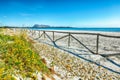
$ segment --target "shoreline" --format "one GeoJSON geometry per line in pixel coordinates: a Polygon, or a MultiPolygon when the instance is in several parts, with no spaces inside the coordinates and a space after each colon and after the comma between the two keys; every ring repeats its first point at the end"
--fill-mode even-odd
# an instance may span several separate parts
{"type": "Polygon", "coordinates": [[[71,30],[78,31],[76,30],[81,31],[98,31],[111,32],[120,32],[120,28],[117,28],[113,27],[115,28],[110,27],[112,28],[108,27],[31,27],[30,29],[43,30],[64,30],[62,31],[66,30],[71,31],[71,30]]]}
{"type": "MultiPolygon", "coordinates": [[[[68,32],[73,33],[87,33],[100,34],[107,35],[116,36],[120,36],[120,32],[111,32],[107,31],[109,32],[101,31],[89,31],[85,30],[87,31],[83,30],[56,30],[52,29],[54,30],[50,29],[51,30],[45,29],[30,29],[30,30],[40,31],[53,32],[51,31],[56,32],[61,32],[70,33],[68,32]]],[[[28,29],[28,30],[29,30],[29,29],[28,29]]]]}

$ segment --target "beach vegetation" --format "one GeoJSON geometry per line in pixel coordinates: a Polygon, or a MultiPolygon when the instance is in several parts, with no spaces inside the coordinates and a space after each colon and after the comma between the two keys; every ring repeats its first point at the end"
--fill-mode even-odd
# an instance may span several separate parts
{"type": "Polygon", "coordinates": [[[37,72],[42,72],[44,74],[50,74],[50,72],[48,68],[45,63],[43,63],[40,56],[31,48],[32,44],[28,42],[25,38],[25,35],[21,34],[20,36],[12,36],[0,34],[0,80],[16,80],[15,76],[16,77],[22,78],[20,77],[24,78],[28,78],[26,77],[33,79],[31,78],[36,78],[36,75],[33,75],[39,73],[37,72]]]}

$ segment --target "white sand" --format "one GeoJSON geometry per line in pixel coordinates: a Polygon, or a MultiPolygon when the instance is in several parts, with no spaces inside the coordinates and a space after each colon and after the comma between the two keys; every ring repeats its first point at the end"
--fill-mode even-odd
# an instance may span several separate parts
{"type": "MultiPolygon", "coordinates": [[[[114,67],[114,70],[119,71],[120,71],[120,68],[119,67],[114,65],[110,62],[108,61],[104,58],[98,55],[93,55],[86,49],[76,41],[75,40],[71,38],[71,43],[69,48],[68,46],[68,36],[67,38],[60,40],[55,43],[59,46],[65,47],[63,48],[67,50],[68,48],[69,50],[78,54],[89,54],[87,55],[80,55],[87,58],[88,59],[93,59],[91,60],[96,61],[100,63],[101,63],[101,64],[113,69],[114,67]],[[80,50],[82,51],[77,51],[80,50]]],[[[114,38],[104,37],[100,36],[99,39],[99,54],[109,54],[120,53],[120,38],[114,38]]],[[[73,34],[73,36],[80,40],[83,44],[84,44],[91,50],[95,52],[96,52],[96,37],[98,36],[94,35],[89,35],[79,34],[81,35],[77,34],[73,34]]],[[[104,32],[88,31],[60,31],[63,32],[67,32],[78,33],[76,32],[81,33],[98,33],[106,35],[117,36],[119,36],[120,34],[119,32],[104,32]]],[[[110,58],[118,64],[120,64],[120,59],[118,58],[115,57],[117,56],[111,56],[113,57],[108,57],[110,58]]],[[[56,39],[62,36],[66,35],[68,34],[58,33],[54,33],[55,37],[55,39],[56,39]]],[[[50,44],[52,44],[49,39],[45,38],[47,39],[43,39],[43,36],[40,40],[39,38],[39,41],[46,42],[50,44]]],[[[35,38],[37,38],[39,33],[38,31],[37,30],[35,35],[32,36],[35,38]]],[[[52,40],[52,32],[46,32],[51,38],[52,40]]],[[[40,32],[41,35],[43,33],[41,32],[40,32]]],[[[118,56],[120,56],[119,54],[118,56]]]]}
{"type": "MultiPolygon", "coordinates": [[[[78,42],[71,38],[71,43],[69,48],[68,45],[68,36],[67,38],[60,40],[57,42],[55,43],[59,46],[62,46],[63,49],[69,50],[77,54],[82,54],[81,56],[87,59],[89,59],[99,63],[116,71],[120,71],[120,68],[117,66],[113,64],[104,58],[99,55],[94,55],[87,50],[81,45],[78,42]]],[[[108,54],[119,53],[120,51],[120,39],[118,38],[115,39],[113,38],[104,37],[100,36],[100,40],[99,43],[100,41],[99,48],[99,54],[108,54]]],[[[80,40],[83,43],[90,49],[95,52],[96,50],[96,36],[94,35],[90,36],[92,35],[87,36],[89,35],[80,35],[74,34],[73,36],[80,40]]],[[[77,76],[71,77],[68,76],[71,75],[67,72],[63,70],[57,66],[56,65],[55,70],[61,73],[61,76],[65,77],[66,74],[68,78],[69,77],[68,80],[72,79],[73,80],[79,79],[79,77],[77,76]]],[[[98,33],[106,35],[119,36],[120,34],[120,33],[116,32],[94,32],[96,31],[92,32],[84,31],[79,32],[81,31],[76,31],[77,32],[84,33],[88,32],[86,33],[98,33]]],[[[37,41],[44,42],[48,43],[53,45],[49,39],[46,36],[45,40],[43,36],[39,39],[37,39],[37,41]]],[[[117,56],[120,56],[120,55],[116,56],[108,57],[111,59],[115,62],[120,65],[120,57],[117,56]]],[[[64,59],[64,56],[58,55],[60,53],[56,54],[53,54],[56,56],[51,57],[51,55],[49,54],[44,54],[44,53],[43,51],[43,56],[41,57],[45,58],[46,56],[53,58],[57,57],[57,55],[62,59],[64,59]]],[[[58,33],[54,33],[55,35],[55,39],[57,39],[61,37],[62,36],[67,35],[68,34],[58,33]]],[[[36,35],[35,33],[32,37],[31,33],[29,33],[30,37],[33,38],[38,38],[39,34],[38,30],[37,32],[36,30],[36,35]]],[[[74,71],[72,72],[79,74],[79,70],[77,67],[78,67],[80,66],[75,67],[75,70],[74,67],[73,68],[74,71]],[[77,69],[76,71],[76,67],[77,69]]],[[[47,34],[52,38],[50,39],[54,38],[51,36],[54,35],[50,32],[47,32],[47,34]]],[[[79,65],[79,61],[75,60],[75,57],[74,59],[74,63],[78,63],[78,64],[75,65],[79,65]]],[[[49,62],[50,64],[50,61],[46,58],[48,64],[49,62]]],[[[60,64],[60,66],[64,66],[62,65],[60,64]]],[[[41,30],[40,35],[42,32],[41,30]]],[[[73,32],[75,33],[75,31],[72,31],[73,32]]],[[[63,62],[64,63],[66,64],[66,62],[63,62]]],[[[70,57],[72,59],[69,55],[68,57],[70,57]]],[[[68,32],[67,30],[66,32],[68,32]]],[[[51,58],[50,60],[52,60],[51,58]]],[[[62,61],[60,62],[62,63],[62,61]]],[[[100,73],[102,73],[101,71],[100,73]]],[[[110,73],[111,75],[111,72],[110,73]]]]}

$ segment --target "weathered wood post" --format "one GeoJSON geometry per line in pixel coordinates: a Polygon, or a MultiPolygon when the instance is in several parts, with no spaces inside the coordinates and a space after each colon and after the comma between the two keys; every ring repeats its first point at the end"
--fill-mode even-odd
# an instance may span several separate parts
{"type": "Polygon", "coordinates": [[[39,39],[40,37],[40,29],[39,31],[39,39]]]}
{"type": "Polygon", "coordinates": [[[35,33],[35,30],[32,30],[32,37],[35,33]]]}
{"type": "Polygon", "coordinates": [[[55,37],[54,39],[55,35],[54,37],[54,30],[53,33],[53,43],[54,41],[55,37]]]}
{"type": "Polygon", "coordinates": [[[69,32],[68,34],[68,47],[70,47],[70,38],[71,34],[69,32]]]}
{"type": "Polygon", "coordinates": [[[54,44],[53,48],[54,50],[54,46],[56,46],[55,42],[55,38],[54,31],[52,32],[53,34],[53,38],[52,42],[53,40],[53,46],[54,44]]]}
{"type": "Polygon", "coordinates": [[[44,38],[45,40],[45,31],[43,31],[44,38]]]}
{"type": "Polygon", "coordinates": [[[99,46],[99,34],[97,34],[96,46],[96,54],[98,54],[99,46]]]}

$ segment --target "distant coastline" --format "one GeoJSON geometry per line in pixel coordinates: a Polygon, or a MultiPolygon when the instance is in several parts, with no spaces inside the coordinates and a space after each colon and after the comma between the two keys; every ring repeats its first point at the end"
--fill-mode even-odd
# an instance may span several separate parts
{"type": "Polygon", "coordinates": [[[70,31],[96,31],[109,32],[120,32],[120,28],[118,28],[116,27],[117,28],[113,27],[115,28],[109,27],[111,28],[105,27],[97,27],[99,28],[95,27],[62,27],[64,26],[61,27],[57,26],[59,27],[51,26],[37,27],[18,27],[6,26],[2,26],[4,27],[0,27],[1,28],[18,28],[27,29],[40,30],[54,30],[67,31],[65,30],[70,31]]]}
{"type": "Polygon", "coordinates": [[[42,30],[58,30],[67,31],[65,30],[70,31],[97,31],[110,32],[120,32],[120,28],[91,28],[93,27],[89,28],[85,28],[71,27],[49,27],[35,28],[36,27],[32,28],[32,27],[29,29],[42,30]]]}

